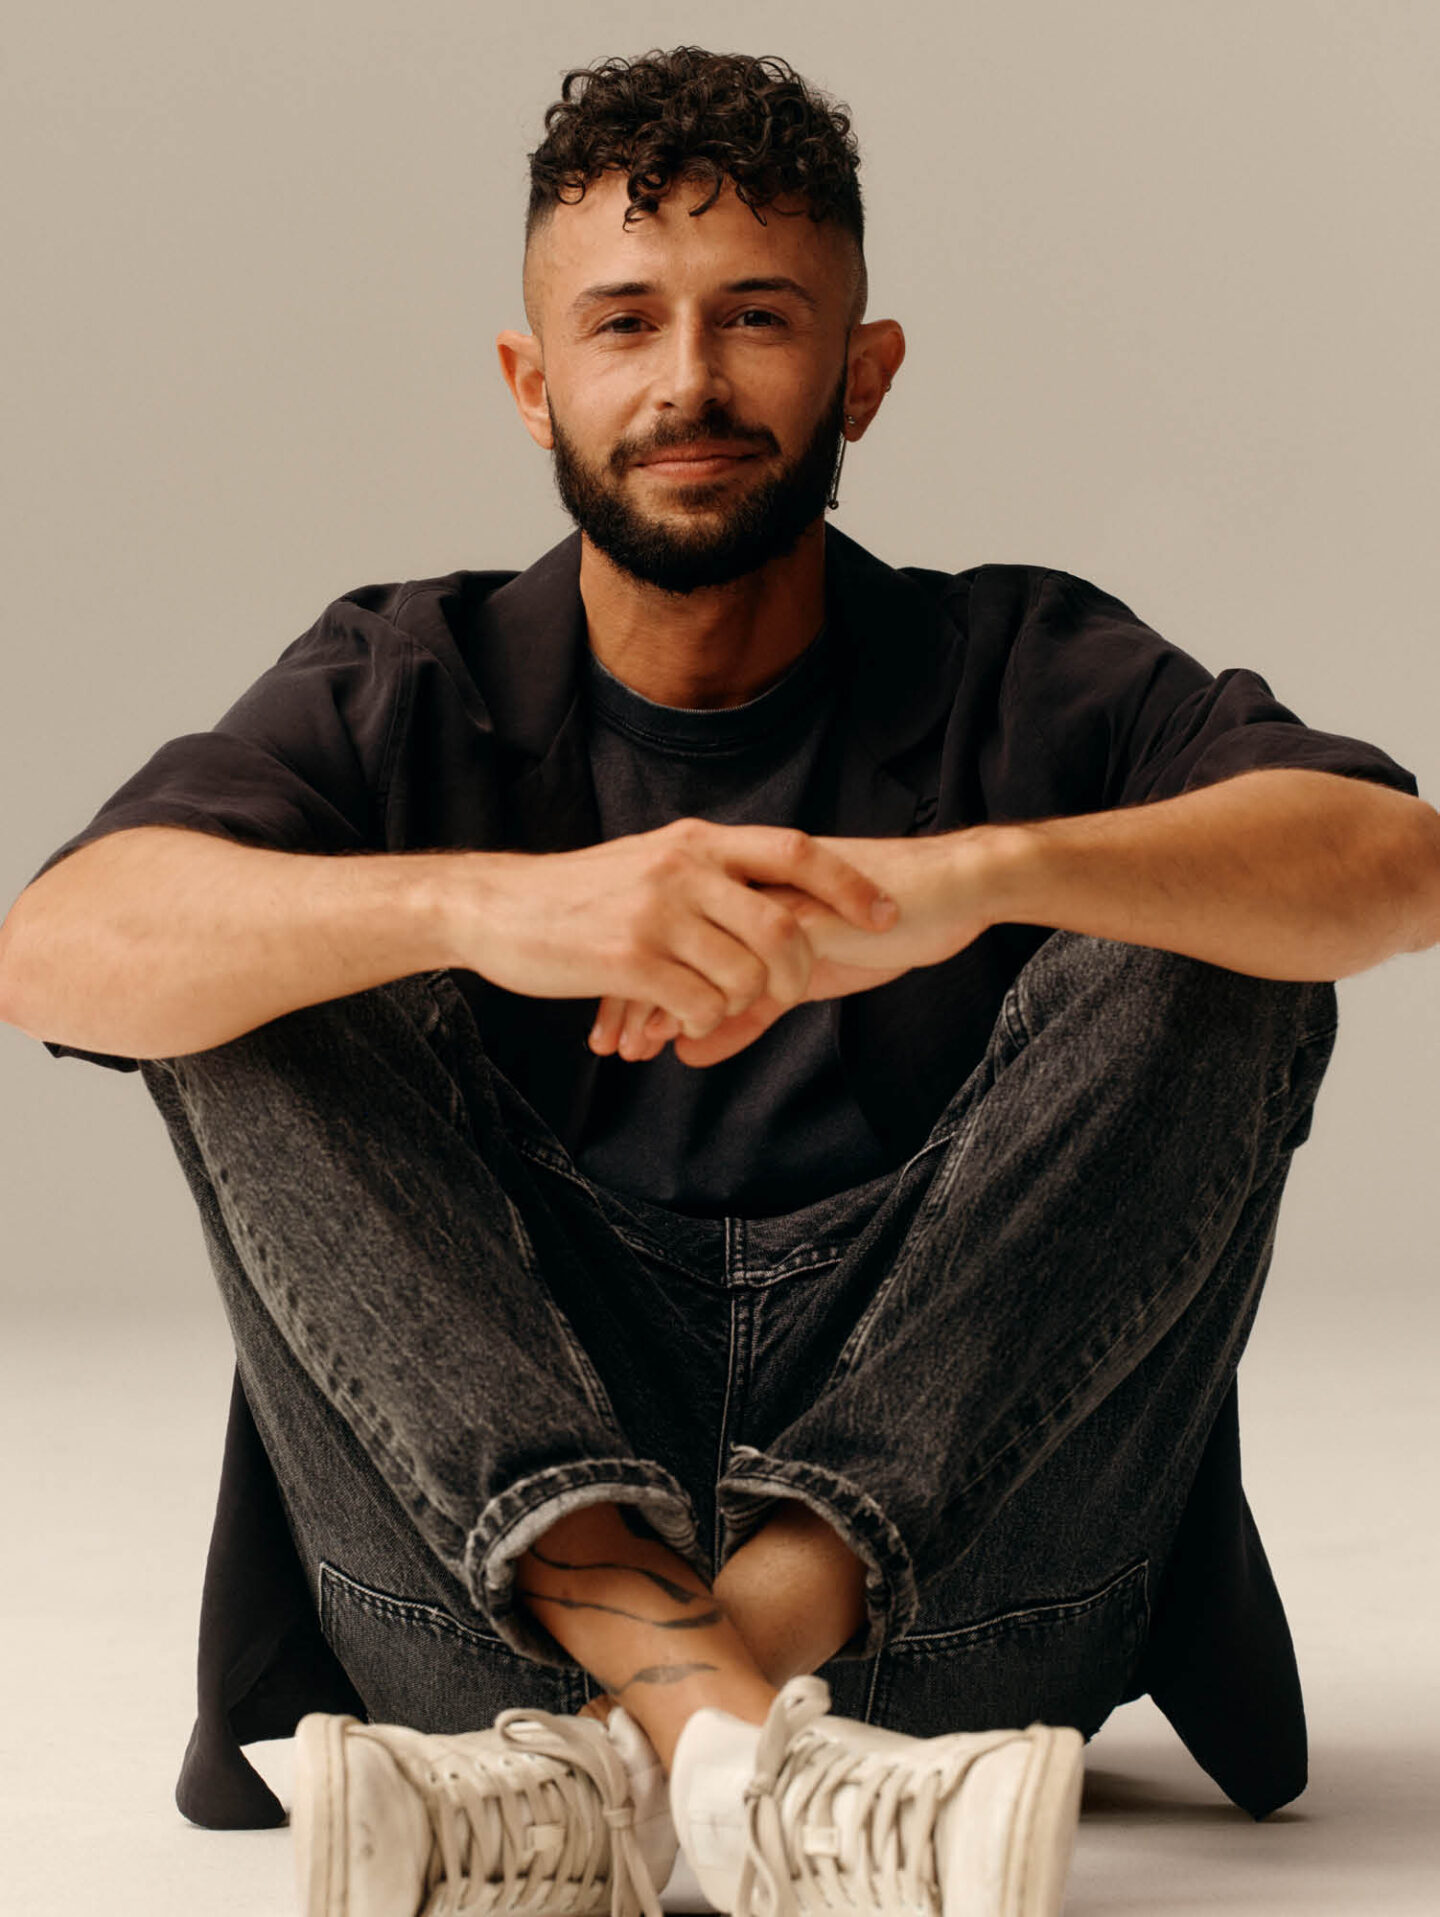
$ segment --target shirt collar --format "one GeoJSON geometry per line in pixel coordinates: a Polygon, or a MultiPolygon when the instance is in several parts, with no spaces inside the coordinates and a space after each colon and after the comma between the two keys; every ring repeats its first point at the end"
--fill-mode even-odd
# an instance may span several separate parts
{"type": "MultiPolygon", "coordinates": [[[[891,568],[843,533],[826,528],[826,617],[846,655],[848,720],[879,764],[900,757],[927,734],[950,707],[963,659],[963,637],[935,593],[906,572],[891,568]]],[[[588,650],[586,624],[579,586],[581,538],[577,531],[484,600],[464,652],[504,743],[540,761],[547,756],[576,704],[588,650]]]]}

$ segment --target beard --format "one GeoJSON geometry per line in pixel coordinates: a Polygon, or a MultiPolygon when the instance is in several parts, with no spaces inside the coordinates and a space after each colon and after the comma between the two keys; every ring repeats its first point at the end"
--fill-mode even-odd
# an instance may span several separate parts
{"type": "Polygon", "coordinates": [[[586,464],[551,412],[555,482],[563,505],[578,527],[613,564],[644,583],[678,596],[729,583],[792,551],[803,534],[826,509],[842,448],[845,380],[843,374],[804,448],[792,462],[726,506],[727,480],[711,480],[675,487],[675,503],[695,515],[686,525],[646,515],[623,494],[623,474],[639,460],[676,447],[713,439],[773,453],[780,449],[770,430],[737,421],[726,409],[712,408],[697,423],[660,429],[644,441],[620,441],[599,470],[586,464]]]}

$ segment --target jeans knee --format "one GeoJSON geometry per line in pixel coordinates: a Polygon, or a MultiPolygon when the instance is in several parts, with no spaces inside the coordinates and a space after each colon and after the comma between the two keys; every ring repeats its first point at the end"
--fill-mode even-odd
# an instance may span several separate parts
{"type": "Polygon", "coordinates": [[[1336,997],[1332,983],[1261,979],[1166,950],[1057,932],[1031,960],[1012,989],[1001,1039],[1006,1052],[1030,1051],[1039,1040],[1049,1082],[1061,1103],[1083,1085],[1094,1108],[1110,1110],[1116,1122],[1142,1111],[1159,1127],[1192,1126],[1207,1137],[1217,1128],[1279,1141],[1288,1150],[1308,1136],[1311,1110],[1336,1038],[1336,997]]]}
{"type": "Polygon", "coordinates": [[[1249,1056],[1270,1055],[1277,1047],[1288,1055],[1297,1045],[1336,1031],[1338,1003],[1332,982],[1277,980],[1240,972],[1169,950],[1058,931],[1038,951],[1017,980],[1017,994],[1027,1032],[1066,1011],[1097,1013],[1105,1006],[1138,1036],[1172,1033],[1189,1049],[1244,1039],[1249,1056]]]}

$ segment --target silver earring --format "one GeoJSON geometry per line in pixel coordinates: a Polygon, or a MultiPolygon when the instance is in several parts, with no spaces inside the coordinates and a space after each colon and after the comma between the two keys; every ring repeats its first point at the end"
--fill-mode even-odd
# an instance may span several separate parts
{"type": "MultiPolygon", "coordinates": [[[[827,503],[828,510],[835,510],[838,506],[838,487],[848,441],[842,436],[827,503]]],[[[856,416],[845,412],[844,419],[846,425],[853,428],[856,424],[856,416]]]]}
{"type": "MultiPolygon", "coordinates": [[[[841,473],[843,466],[847,441],[842,434],[827,502],[828,509],[834,511],[839,505],[838,491],[841,473]]],[[[854,423],[847,414],[847,423],[854,423]]]]}
{"type": "MultiPolygon", "coordinates": [[[[838,493],[839,483],[848,441],[842,436],[827,503],[828,510],[835,510],[839,505],[838,493]]],[[[854,427],[856,423],[855,415],[845,413],[844,419],[847,426],[854,427]]]]}

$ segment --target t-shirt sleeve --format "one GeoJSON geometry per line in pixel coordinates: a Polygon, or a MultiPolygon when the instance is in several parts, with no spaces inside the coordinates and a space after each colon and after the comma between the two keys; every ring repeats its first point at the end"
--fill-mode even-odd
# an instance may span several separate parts
{"type": "MultiPolygon", "coordinates": [[[[337,600],[207,732],[183,735],[166,743],[104,803],[91,821],[44,861],[36,878],[82,846],[111,833],[140,826],[167,825],[207,832],[244,844],[294,852],[340,853],[382,848],[390,761],[405,681],[402,663],[410,642],[384,620],[351,602],[337,600]]],[[[119,1069],[135,1069],[135,1061],[45,1041],[53,1056],[78,1056],[119,1069]]]]}
{"type": "Polygon", "coordinates": [[[1276,698],[1263,676],[1234,667],[1213,675],[1190,655],[1163,639],[1120,601],[1072,574],[1047,574],[1013,653],[1006,679],[1006,699],[1034,742],[1050,757],[1066,811],[1108,810],[1174,797],[1252,770],[1271,768],[1307,769],[1366,780],[1417,796],[1416,777],[1379,748],[1360,740],[1311,728],[1276,698]]]}

